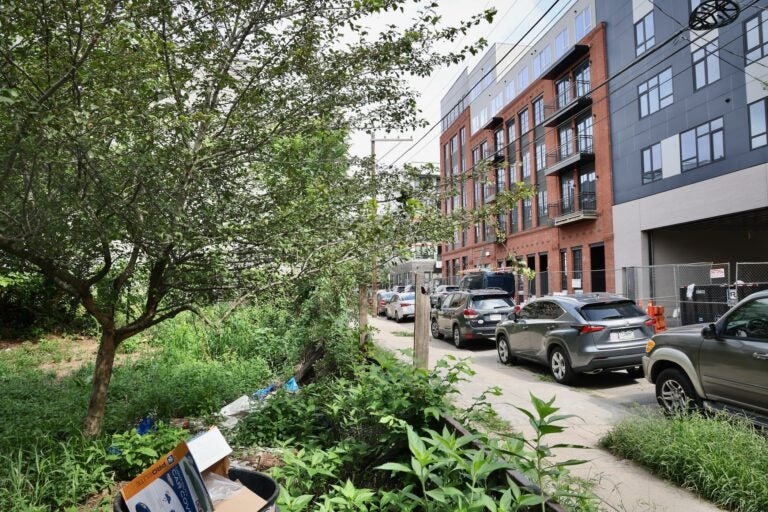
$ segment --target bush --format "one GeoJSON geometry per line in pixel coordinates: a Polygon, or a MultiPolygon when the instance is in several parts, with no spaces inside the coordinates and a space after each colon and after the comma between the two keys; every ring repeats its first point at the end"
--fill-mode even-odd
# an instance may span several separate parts
{"type": "Polygon", "coordinates": [[[718,506],[741,512],[760,512],[768,510],[768,473],[764,472],[768,464],[768,440],[748,422],[728,416],[705,417],[698,414],[692,414],[667,418],[655,415],[633,417],[620,422],[602,441],[603,445],[616,454],[641,463],[659,475],[687,488],[714,502],[718,506]]]}

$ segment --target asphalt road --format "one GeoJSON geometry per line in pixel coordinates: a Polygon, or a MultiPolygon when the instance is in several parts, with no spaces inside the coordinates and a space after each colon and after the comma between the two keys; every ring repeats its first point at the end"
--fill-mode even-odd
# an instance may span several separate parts
{"type": "MultiPolygon", "coordinates": [[[[584,375],[576,386],[563,386],[555,383],[544,366],[529,364],[507,366],[500,364],[493,342],[482,343],[467,349],[457,349],[450,341],[431,339],[429,347],[430,368],[438,361],[448,355],[460,358],[468,358],[475,375],[459,386],[458,405],[467,407],[484,391],[493,386],[501,387],[502,395],[490,399],[500,416],[512,424],[517,431],[530,434],[531,428],[526,417],[515,408],[530,406],[530,394],[546,400],[556,395],[555,405],[561,408],[560,413],[576,415],[565,422],[569,428],[549,442],[576,444],[589,448],[578,450],[563,450],[558,454],[561,459],[589,459],[587,464],[573,467],[572,472],[577,476],[595,479],[598,483],[596,491],[603,501],[603,509],[626,512],[665,511],[716,511],[720,509],[686,491],[657,478],[642,468],[628,461],[618,459],[598,446],[599,439],[618,421],[636,412],[646,410],[655,411],[657,407],[652,384],[644,379],[632,379],[624,372],[606,372],[594,375],[584,375]]],[[[413,321],[399,323],[381,318],[368,318],[375,331],[374,338],[377,344],[396,352],[413,347],[413,321]]]]}

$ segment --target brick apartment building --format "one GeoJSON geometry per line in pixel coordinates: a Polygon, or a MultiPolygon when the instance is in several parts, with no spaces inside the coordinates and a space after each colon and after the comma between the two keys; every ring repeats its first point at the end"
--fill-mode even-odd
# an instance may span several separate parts
{"type": "Polygon", "coordinates": [[[525,297],[565,291],[613,291],[614,287],[613,261],[611,145],[608,88],[600,85],[607,77],[605,24],[595,22],[595,1],[578,0],[531,46],[523,49],[498,44],[491,48],[473,70],[464,72],[442,100],[443,122],[441,137],[441,184],[448,189],[458,188],[458,193],[445,199],[442,210],[447,214],[457,209],[473,210],[492,204],[498,191],[512,189],[518,181],[532,184],[536,190],[535,195],[493,218],[456,232],[453,241],[442,247],[443,276],[449,281],[458,279],[463,271],[475,268],[503,269],[514,258],[525,261],[538,275],[520,291],[525,297]],[[492,165],[490,180],[481,180],[476,171],[483,160],[492,165]]]}

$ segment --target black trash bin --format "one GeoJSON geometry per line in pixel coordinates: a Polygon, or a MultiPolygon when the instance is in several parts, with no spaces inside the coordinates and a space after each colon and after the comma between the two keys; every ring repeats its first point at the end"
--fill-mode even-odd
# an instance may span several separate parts
{"type": "MultiPolygon", "coordinates": [[[[258,510],[242,512],[265,512],[276,503],[279,493],[279,487],[276,481],[267,475],[256,471],[244,469],[233,468],[229,470],[228,476],[232,480],[238,480],[248,489],[267,501],[266,505],[258,510]]],[[[129,512],[120,492],[115,497],[113,503],[113,512],[129,512]]]]}

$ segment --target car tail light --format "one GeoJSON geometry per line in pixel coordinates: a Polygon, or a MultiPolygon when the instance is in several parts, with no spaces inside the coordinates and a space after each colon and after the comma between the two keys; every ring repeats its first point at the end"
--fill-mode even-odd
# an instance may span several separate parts
{"type": "Polygon", "coordinates": [[[409,307],[413,304],[411,303],[406,302],[402,302],[400,303],[401,307],[409,307]]]}
{"type": "Polygon", "coordinates": [[[605,328],[604,326],[590,325],[579,325],[574,327],[578,328],[579,334],[587,334],[604,330],[605,328]]]}
{"type": "Polygon", "coordinates": [[[644,325],[651,327],[654,333],[656,333],[656,322],[652,319],[648,319],[648,320],[644,322],[644,325]]]}
{"type": "Polygon", "coordinates": [[[382,306],[383,306],[387,303],[383,300],[380,300],[379,304],[382,306]]]}
{"type": "Polygon", "coordinates": [[[463,312],[463,316],[468,319],[470,320],[475,319],[479,317],[479,313],[476,310],[472,309],[465,309],[463,312]]]}
{"type": "Polygon", "coordinates": [[[655,343],[653,340],[649,340],[646,345],[645,350],[646,353],[650,353],[653,349],[655,347],[655,343]]]}

